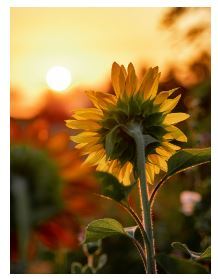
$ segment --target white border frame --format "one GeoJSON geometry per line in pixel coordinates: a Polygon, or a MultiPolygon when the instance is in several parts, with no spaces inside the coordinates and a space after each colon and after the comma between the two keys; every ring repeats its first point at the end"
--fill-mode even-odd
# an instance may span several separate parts
{"type": "MultiPolygon", "coordinates": [[[[101,1],[81,0],[79,1],[65,0],[2,0],[0,2],[0,83],[0,106],[0,131],[1,135],[0,150],[0,191],[1,203],[0,218],[1,222],[0,251],[0,268],[1,278],[12,277],[10,276],[21,278],[30,276],[33,278],[37,276],[41,278],[55,277],[64,278],[68,275],[71,278],[78,275],[65,274],[61,275],[56,274],[54,275],[36,275],[10,274],[10,222],[9,205],[10,159],[9,155],[10,145],[10,129],[9,131],[10,122],[10,45],[9,41],[10,37],[10,7],[211,7],[212,17],[211,16],[212,31],[211,35],[212,47],[212,121],[212,193],[212,211],[211,215],[212,219],[212,275],[167,274],[167,278],[210,278],[216,278],[218,275],[218,252],[216,240],[218,233],[218,224],[217,220],[218,204],[217,200],[218,196],[218,184],[215,175],[217,171],[216,166],[218,150],[216,142],[218,141],[218,127],[215,114],[218,104],[218,94],[217,85],[218,63],[218,59],[216,50],[218,50],[217,40],[218,36],[217,20],[218,14],[218,8],[216,8],[216,1],[182,0],[171,0],[159,1],[155,0],[151,1],[125,1],[121,0],[101,1]]],[[[145,275],[133,275],[138,277],[145,278],[163,277],[165,274],[151,275],[145,275]]],[[[98,274],[93,276],[106,278],[110,278],[112,274],[98,274]]],[[[126,274],[118,276],[122,278],[132,277],[126,274]]],[[[90,278],[90,275],[80,275],[85,278],[90,278]]]]}

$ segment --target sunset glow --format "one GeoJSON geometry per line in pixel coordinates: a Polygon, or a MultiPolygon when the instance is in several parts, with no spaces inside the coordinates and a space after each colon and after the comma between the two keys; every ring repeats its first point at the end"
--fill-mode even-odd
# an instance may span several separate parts
{"type": "MultiPolygon", "coordinates": [[[[13,96],[11,100],[12,108],[11,115],[19,117],[30,117],[43,108],[48,88],[52,91],[63,92],[62,96],[67,96],[68,93],[74,95],[92,88],[103,91],[108,89],[109,82],[107,78],[111,65],[115,61],[126,66],[131,62],[139,69],[138,75],[144,65],[148,66],[159,65],[162,72],[161,79],[165,79],[169,67],[180,65],[184,67],[189,61],[190,57],[194,57],[199,47],[194,46],[194,51],[190,46],[183,51],[179,52],[175,48],[171,29],[160,29],[160,23],[168,8],[64,8],[57,9],[51,8],[11,8],[11,65],[10,69],[11,85],[13,96]],[[55,66],[60,66],[67,69],[62,69],[48,70],[55,66]],[[114,29],[114,24],[119,22],[114,29]],[[177,59],[175,65],[175,56],[177,59]]],[[[190,76],[185,70],[183,80],[187,81],[190,76]]],[[[201,13],[200,18],[209,18],[204,10],[204,17],[201,13]]],[[[200,41],[201,46],[209,40],[205,39],[200,41]]],[[[186,24],[191,21],[187,19],[186,24]]]]}

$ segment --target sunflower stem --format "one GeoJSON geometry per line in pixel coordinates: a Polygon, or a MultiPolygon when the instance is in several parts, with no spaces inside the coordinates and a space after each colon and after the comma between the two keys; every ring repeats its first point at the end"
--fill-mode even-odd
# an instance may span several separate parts
{"type": "Polygon", "coordinates": [[[148,239],[147,248],[146,246],[147,262],[147,273],[153,273],[151,274],[157,273],[156,266],[155,253],[154,244],[154,240],[152,224],[151,208],[150,203],[148,197],[148,191],[146,183],[145,160],[145,148],[143,135],[140,126],[136,124],[132,124],[129,128],[129,133],[134,139],[136,144],[137,166],[137,170],[140,183],[140,194],[143,222],[144,228],[147,233],[148,239]]]}

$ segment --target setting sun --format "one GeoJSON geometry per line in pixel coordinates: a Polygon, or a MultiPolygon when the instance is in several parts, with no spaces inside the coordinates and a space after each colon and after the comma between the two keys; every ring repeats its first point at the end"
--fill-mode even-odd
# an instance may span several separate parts
{"type": "Polygon", "coordinates": [[[50,88],[56,91],[63,91],[67,89],[70,85],[72,81],[72,77],[70,72],[67,68],[60,66],[55,66],[51,68],[50,68],[47,73],[46,78],[47,83],[50,88]]]}

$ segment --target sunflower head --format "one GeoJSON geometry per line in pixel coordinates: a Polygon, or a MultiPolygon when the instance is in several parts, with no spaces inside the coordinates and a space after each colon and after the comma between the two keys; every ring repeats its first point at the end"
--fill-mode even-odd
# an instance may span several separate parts
{"type": "Polygon", "coordinates": [[[186,142],[187,138],[181,130],[173,125],[188,118],[190,115],[183,113],[171,113],[180,99],[181,95],[171,98],[170,97],[178,88],[158,93],[158,87],[160,75],[157,67],[148,69],[141,82],[139,82],[131,62],[126,70],[123,65],[119,66],[117,63],[113,63],[111,78],[114,91],[114,94],[90,91],[86,92],[95,107],[77,110],[73,112],[72,120],[67,120],[66,124],[69,128],[80,130],[78,134],[71,137],[72,140],[77,143],[76,148],[82,149],[83,155],[88,155],[85,162],[93,165],[97,165],[97,170],[106,171],[114,174],[125,184],[131,183],[133,176],[133,166],[136,165],[136,145],[131,135],[131,131],[134,127],[138,127],[144,136],[146,163],[146,169],[147,179],[149,183],[153,182],[155,174],[159,174],[160,170],[167,171],[167,160],[179,147],[170,141],[177,141],[186,142]]]}

